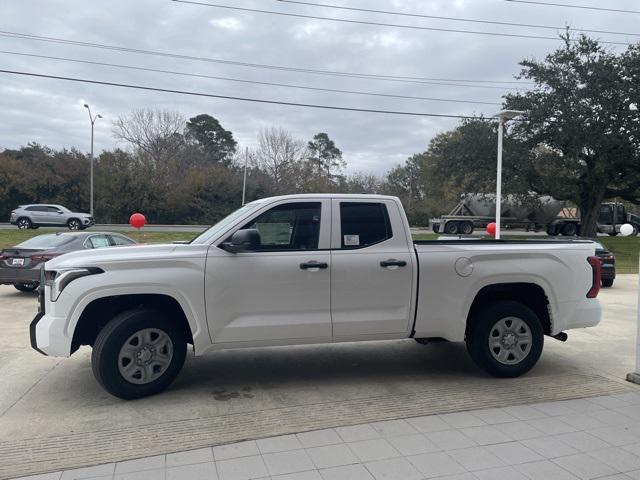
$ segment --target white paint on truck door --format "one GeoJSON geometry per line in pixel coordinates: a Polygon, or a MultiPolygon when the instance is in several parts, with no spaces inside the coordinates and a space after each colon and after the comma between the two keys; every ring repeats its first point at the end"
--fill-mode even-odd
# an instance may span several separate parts
{"type": "Polygon", "coordinates": [[[331,312],[334,337],[404,333],[411,329],[414,282],[415,256],[407,241],[407,236],[396,204],[392,201],[375,201],[344,199],[334,199],[332,203],[333,217],[331,263],[331,312]]]}
{"type": "Polygon", "coordinates": [[[205,287],[207,318],[214,343],[293,339],[331,338],[330,297],[330,247],[331,208],[329,199],[305,200],[276,202],[264,207],[240,228],[257,228],[261,234],[261,246],[253,251],[233,254],[214,248],[210,249],[206,264],[205,287]]]}

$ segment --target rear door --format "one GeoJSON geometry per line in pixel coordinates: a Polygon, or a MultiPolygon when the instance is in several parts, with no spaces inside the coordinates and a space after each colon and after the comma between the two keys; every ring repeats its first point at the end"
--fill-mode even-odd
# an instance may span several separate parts
{"type": "Polygon", "coordinates": [[[333,217],[331,263],[331,312],[334,337],[406,333],[411,329],[410,317],[413,310],[415,256],[408,243],[405,229],[397,204],[390,200],[372,201],[362,201],[347,199],[333,199],[332,204],[333,217]]]}

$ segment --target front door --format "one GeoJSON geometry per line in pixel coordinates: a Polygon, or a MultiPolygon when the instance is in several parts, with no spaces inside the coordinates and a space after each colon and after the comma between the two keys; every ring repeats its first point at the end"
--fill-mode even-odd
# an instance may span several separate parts
{"type": "Polygon", "coordinates": [[[333,199],[333,225],[331,267],[331,310],[334,337],[344,337],[370,335],[403,334],[411,330],[414,299],[414,287],[416,267],[414,263],[415,253],[409,248],[411,232],[407,232],[396,203],[389,200],[370,202],[346,199],[333,199]]]}
{"type": "Polygon", "coordinates": [[[271,340],[331,339],[330,292],[330,251],[331,204],[329,199],[305,199],[301,201],[282,201],[262,208],[242,229],[255,228],[260,232],[261,242],[254,250],[234,254],[213,246],[209,250],[206,268],[205,289],[207,316],[210,331],[214,343],[236,342],[255,342],[271,340]]]}

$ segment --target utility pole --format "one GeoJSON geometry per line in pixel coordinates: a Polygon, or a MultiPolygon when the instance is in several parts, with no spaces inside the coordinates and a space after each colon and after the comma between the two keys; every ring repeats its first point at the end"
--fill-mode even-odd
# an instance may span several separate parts
{"type": "Polygon", "coordinates": [[[94,212],[94,127],[95,121],[99,118],[104,118],[99,114],[94,115],[96,116],[92,116],[90,108],[88,104],[84,104],[84,106],[88,111],[89,116],[91,124],[91,137],[90,160],[90,214],[93,218],[94,212]]]}
{"type": "Polygon", "coordinates": [[[246,187],[247,171],[247,167],[249,155],[249,151],[247,146],[245,149],[245,154],[244,171],[243,180],[242,201],[242,206],[244,206],[245,202],[246,187]]]}

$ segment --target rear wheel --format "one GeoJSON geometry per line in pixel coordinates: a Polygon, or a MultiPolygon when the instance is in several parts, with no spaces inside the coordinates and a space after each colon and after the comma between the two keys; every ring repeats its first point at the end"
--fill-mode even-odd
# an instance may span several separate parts
{"type": "Polygon", "coordinates": [[[20,291],[30,293],[28,292],[33,292],[37,289],[39,285],[38,282],[26,282],[28,283],[14,284],[15,288],[20,291]]]}
{"type": "Polygon", "coordinates": [[[27,218],[19,218],[16,223],[19,230],[20,229],[28,229],[32,228],[32,222],[27,218]]]}
{"type": "Polygon", "coordinates": [[[614,279],[601,279],[602,287],[609,288],[607,287],[612,287],[613,283],[614,283],[614,279]]]}
{"type": "Polygon", "coordinates": [[[476,364],[482,369],[491,375],[498,377],[517,377],[529,371],[537,362],[541,354],[544,342],[544,333],[540,321],[535,313],[528,307],[518,302],[512,301],[499,301],[481,309],[471,318],[466,340],[468,352],[476,364]]]}
{"type": "Polygon", "coordinates": [[[468,235],[472,234],[474,230],[474,226],[472,222],[461,222],[460,227],[460,232],[463,234],[468,235]]]}
{"type": "Polygon", "coordinates": [[[459,227],[458,222],[450,221],[445,224],[444,231],[447,234],[454,235],[458,233],[459,229],[459,227]]]}
{"type": "Polygon", "coordinates": [[[576,224],[572,223],[566,223],[562,228],[562,234],[565,236],[574,236],[578,233],[578,229],[576,224]]]}
{"type": "Polygon", "coordinates": [[[134,399],[156,394],[167,388],[179,373],[185,361],[187,341],[183,330],[159,311],[150,309],[137,309],[120,313],[108,323],[99,333],[92,350],[92,367],[95,378],[110,394],[123,399],[134,399]]]}
{"type": "Polygon", "coordinates": [[[82,225],[81,226],[81,222],[77,219],[71,219],[67,222],[67,226],[69,230],[80,230],[82,225]]]}

